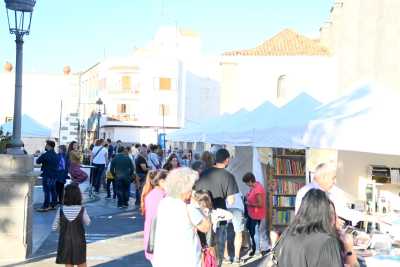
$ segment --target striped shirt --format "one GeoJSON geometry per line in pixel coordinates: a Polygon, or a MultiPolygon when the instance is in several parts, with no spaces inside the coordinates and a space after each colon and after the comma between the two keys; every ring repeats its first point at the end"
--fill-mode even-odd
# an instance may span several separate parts
{"type": "MultiPolygon", "coordinates": [[[[71,206],[63,206],[63,212],[68,221],[72,221],[77,218],[81,210],[82,206],[78,205],[73,205],[71,206]]],[[[55,231],[59,229],[60,221],[60,207],[57,211],[52,227],[53,231],[55,231]]],[[[85,207],[83,214],[83,222],[85,225],[89,225],[91,221],[89,216],[88,216],[86,208],[85,207]]]]}

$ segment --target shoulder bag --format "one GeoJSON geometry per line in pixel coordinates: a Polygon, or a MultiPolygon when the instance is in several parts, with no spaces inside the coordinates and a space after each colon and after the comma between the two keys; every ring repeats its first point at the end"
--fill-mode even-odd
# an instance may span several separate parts
{"type": "Polygon", "coordinates": [[[103,147],[100,147],[93,157],[92,158],[91,162],[92,161],[93,164],[93,161],[103,149],[103,147]]]}
{"type": "Polygon", "coordinates": [[[157,217],[154,217],[151,223],[149,235],[149,238],[146,250],[146,252],[150,254],[154,254],[155,237],[156,231],[157,217]]]}
{"type": "Polygon", "coordinates": [[[286,231],[282,233],[280,237],[275,244],[271,250],[266,256],[264,260],[260,266],[271,267],[278,267],[278,259],[281,248],[282,247],[278,247],[278,245],[285,237],[287,233],[287,231],[286,231]],[[278,251],[279,249],[279,253],[278,251]]]}

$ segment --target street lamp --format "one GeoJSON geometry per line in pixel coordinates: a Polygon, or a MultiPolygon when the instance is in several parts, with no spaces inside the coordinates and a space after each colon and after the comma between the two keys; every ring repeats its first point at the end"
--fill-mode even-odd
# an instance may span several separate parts
{"type": "Polygon", "coordinates": [[[96,102],[97,107],[98,105],[97,121],[97,134],[96,138],[99,139],[100,139],[100,125],[101,111],[101,107],[103,104],[103,102],[100,97],[96,102]]]}
{"type": "Polygon", "coordinates": [[[23,55],[23,35],[29,35],[33,10],[36,0],[5,0],[9,29],[10,33],[16,35],[16,56],[15,79],[15,90],[14,107],[13,130],[13,134],[8,151],[9,154],[23,154],[23,143],[21,139],[21,118],[22,96],[22,77],[23,55]]]}

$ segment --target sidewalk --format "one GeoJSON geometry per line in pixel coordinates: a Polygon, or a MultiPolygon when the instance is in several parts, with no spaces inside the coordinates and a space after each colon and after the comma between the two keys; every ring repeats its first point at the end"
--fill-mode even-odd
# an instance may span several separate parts
{"type": "MultiPolygon", "coordinates": [[[[33,208],[34,208],[32,221],[33,221],[34,230],[32,232],[32,237],[33,243],[32,254],[35,254],[36,250],[39,248],[49,235],[51,232],[51,225],[54,219],[56,211],[42,212],[37,212],[36,209],[42,206],[44,197],[42,187],[41,185],[35,185],[33,191],[33,208]]],[[[83,202],[86,203],[98,200],[98,198],[89,198],[87,191],[89,187],[89,182],[87,181],[80,185],[81,191],[83,192],[82,197],[83,195],[83,202]]],[[[37,184],[42,184],[39,177],[37,184]]]]}

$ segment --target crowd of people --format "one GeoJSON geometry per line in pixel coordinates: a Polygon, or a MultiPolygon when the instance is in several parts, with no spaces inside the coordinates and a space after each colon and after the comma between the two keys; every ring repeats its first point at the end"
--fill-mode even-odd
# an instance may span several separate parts
{"type": "Polygon", "coordinates": [[[243,176],[243,182],[248,185],[249,190],[244,199],[240,192],[235,177],[226,169],[231,157],[227,149],[221,148],[214,155],[207,151],[191,161],[191,168],[181,166],[178,158],[175,154],[171,154],[166,161],[163,168],[159,170],[153,170],[148,173],[142,196],[143,203],[141,207],[141,211],[145,218],[144,233],[144,247],[146,258],[155,266],[219,266],[223,263],[228,264],[240,264],[243,253],[243,233],[247,228],[251,237],[250,250],[246,253],[249,258],[257,254],[267,254],[267,249],[262,252],[256,238],[259,223],[266,217],[266,193],[262,185],[256,181],[254,174],[248,173],[243,176]],[[233,254],[228,248],[228,243],[234,243],[234,249],[233,254]],[[179,256],[171,257],[179,251],[179,256]]]}
{"type": "MultiPolygon", "coordinates": [[[[184,158],[176,153],[170,152],[166,158],[158,145],[123,145],[121,141],[114,144],[109,140],[105,141],[101,139],[96,141],[91,149],[91,163],[93,167],[91,182],[95,192],[99,194],[101,186],[107,193],[106,199],[117,198],[117,207],[127,208],[131,196],[144,217],[144,246],[145,256],[154,267],[179,266],[205,267],[226,264],[240,265],[244,259],[258,255],[272,255],[261,266],[270,266],[271,260],[281,266],[336,266],[357,266],[357,256],[352,247],[353,241],[351,237],[343,232],[343,223],[340,204],[335,203],[331,191],[335,183],[335,171],[331,164],[321,164],[317,167],[313,181],[300,190],[296,198],[296,215],[287,229],[281,233],[277,240],[263,240],[269,246],[261,246],[262,239],[267,236],[266,217],[266,190],[253,173],[249,172],[242,176],[242,182],[248,186],[248,192],[240,192],[237,181],[232,173],[227,170],[231,157],[230,152],[223,147],[214,153],[206,151],[201,155],[188,153],[184,158]],[[229,249],[228,244],[232,244],[234,249],[229,249]],[[132,193],[132,183],[136,189],[132,193]],[[250,236],[247,240],[245,232],[250,236]]],[[[73,142],[68,146],[59,146],[56,154],[54,141],[46,141],[45,153],[38,157],[37,163],[41,164],[44,199],[43,206],[37,211],[47,211],[60,205],[53,225],[53,229],[59,229],[60,235],[56,262],[60,264],[86,266],[86,250],[84,225],[91,223],[86,210],[82,205],[82,196],[78,185],[88,179],[88,175],[80,169],[81,155],[77,143],[73,142]],[[69,178],[71,182],[63,188],[69,178]]]]}
{"type": "Polygon", "coordinates": [[[226,264],[240,265],[244,257],[251,257],[256,254],[269,255],[259,266],[281,266],[285,267],[302,266],[326,267],[359,266],[359,260],[353,248],[353,237],[346,233],[343,225],[346,221],[342,214],[343,207],[331,193],[335,183],[335,167],[330,163],[324,163],[317,166],[313,182],[300,189],[296,198],[296,215],[287,229],[278,234],[279,238],[268,241],[272,248],[261,246],[260,240],[267,230],[260,227],[266,218],[266,190],[253,173],[249,172],[244,175],[241,180],[250,188],[243,199],[235,178],[226,168],[230,160],[229,152],[222,148],[214,155],[206,151],[200,158],[192,163],[192,169],[179,167],[172,170],[152,171],[147,178],[147,188],[142,195],[144,202],[141,213],[145,216],[144,247],[146,257],[155,267],[168,266],[220,266],[226,264]],[[246,230],[250,236],[249,252],[243,253],[243,234],[246,230]],[[234,246],[233,253],[228,250],[227,242],[232,242],[234,246]],[[234,234],[227,234],[228,229],[233,229],[234,234]]]}

